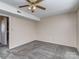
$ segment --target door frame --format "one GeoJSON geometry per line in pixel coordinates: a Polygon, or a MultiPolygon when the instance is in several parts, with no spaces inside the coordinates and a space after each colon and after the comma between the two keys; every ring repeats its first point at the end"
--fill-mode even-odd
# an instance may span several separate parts
{"type": "Polygon", "coordinates": [[[6,17],[7,23],[7,43],[9,49],[9,17],[6,17]]]}

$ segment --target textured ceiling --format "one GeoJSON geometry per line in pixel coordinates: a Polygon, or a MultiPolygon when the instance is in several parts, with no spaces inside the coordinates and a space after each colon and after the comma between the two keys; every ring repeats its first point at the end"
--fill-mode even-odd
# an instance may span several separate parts
{"type": "MultiPolygon", "coordinates": [[[[38,9],[34,12],[36,13],[32,13],[25,7],[26,8],[21,8],[22,10],[37,16],[42,18],[43,17],[54,15],[58,15],[59,14],[71,12],[76,10],[77,9],[77,5],[79,0],[45,0],[41,3],[39,4],[45,7],[46,7],[46,11],[38,9]]],[[[5,2],[16,7],[27,4],[29,4],[25,1],[27,0],[0,0],[1,1],[5,2]]]]}

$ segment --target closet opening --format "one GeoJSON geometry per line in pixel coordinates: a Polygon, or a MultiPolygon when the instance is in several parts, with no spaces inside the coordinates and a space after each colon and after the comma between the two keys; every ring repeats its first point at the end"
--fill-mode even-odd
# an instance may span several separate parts
{"type": "Polygon", "coordinates": [[[9,48],[9,17],[1,16],[0,17],[0,49],[1,47],[5,47],[9,48]]]}

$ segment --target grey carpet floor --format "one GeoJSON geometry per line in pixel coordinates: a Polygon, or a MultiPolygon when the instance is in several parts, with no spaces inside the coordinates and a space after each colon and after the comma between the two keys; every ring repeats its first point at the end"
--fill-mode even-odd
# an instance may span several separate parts
{"type": "Polygon", "coordinates": [[[0,57],[4,59],[79,59],[79,55],[76,49],[75,48],[66,46],[54,44],[49,43],[40,41],[34,41],[32,42],[19,47],[15,48],[11,50],[6,49],[8,48],[3,47],[2,49],[0,48],[1,53],[0,51],[0,57]]]}

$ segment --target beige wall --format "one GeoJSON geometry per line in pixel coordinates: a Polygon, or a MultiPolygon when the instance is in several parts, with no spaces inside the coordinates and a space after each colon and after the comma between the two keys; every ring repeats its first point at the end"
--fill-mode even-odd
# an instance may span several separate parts
{"type": "Polygon", "coordinates": [[[76,47],[76,13],[69,13],[71,14],[67,14],[56,16],[51,17],[53,16],[49,17],[48,17],[41,19],[41,21],[37,23],[37,28],[38,40],[49,42],[63,45],[69,46],[76,47]]]}
{"type": "Polygon", "coordinates": [[[10,25],[9,23],[10,29],[9,27],[10,33],[9,31],[10,35],[10,38],[9,41],[10,39],[9,46],[10,49],[24,44],[34,40],[36,40],[36,31],[35,33],[36,29],[35,26],[35,22],[30,20],[22,19],[15,17],[10,17],[10,21],[9,19],[10,25]]]}
{"type": "Polygon", "coordinates": [[[77,46],[79,52],[79,9],[77,12],[77,46]]]}
{"type": "Polygon", "coordinates": [[[22,19],[14,17],[10,17],[10,38],[9,47],[10,49],[21,45],[25,44],[34,40],[38,40],[43,41],[54,43],[68,46],[76,47],[76,13],[69,13],[71,14],[67,14],[55,16],[51,17],[53,16],[50,17],[42,18],[40,22],[35,22],[30,20],[22,19]]]}

